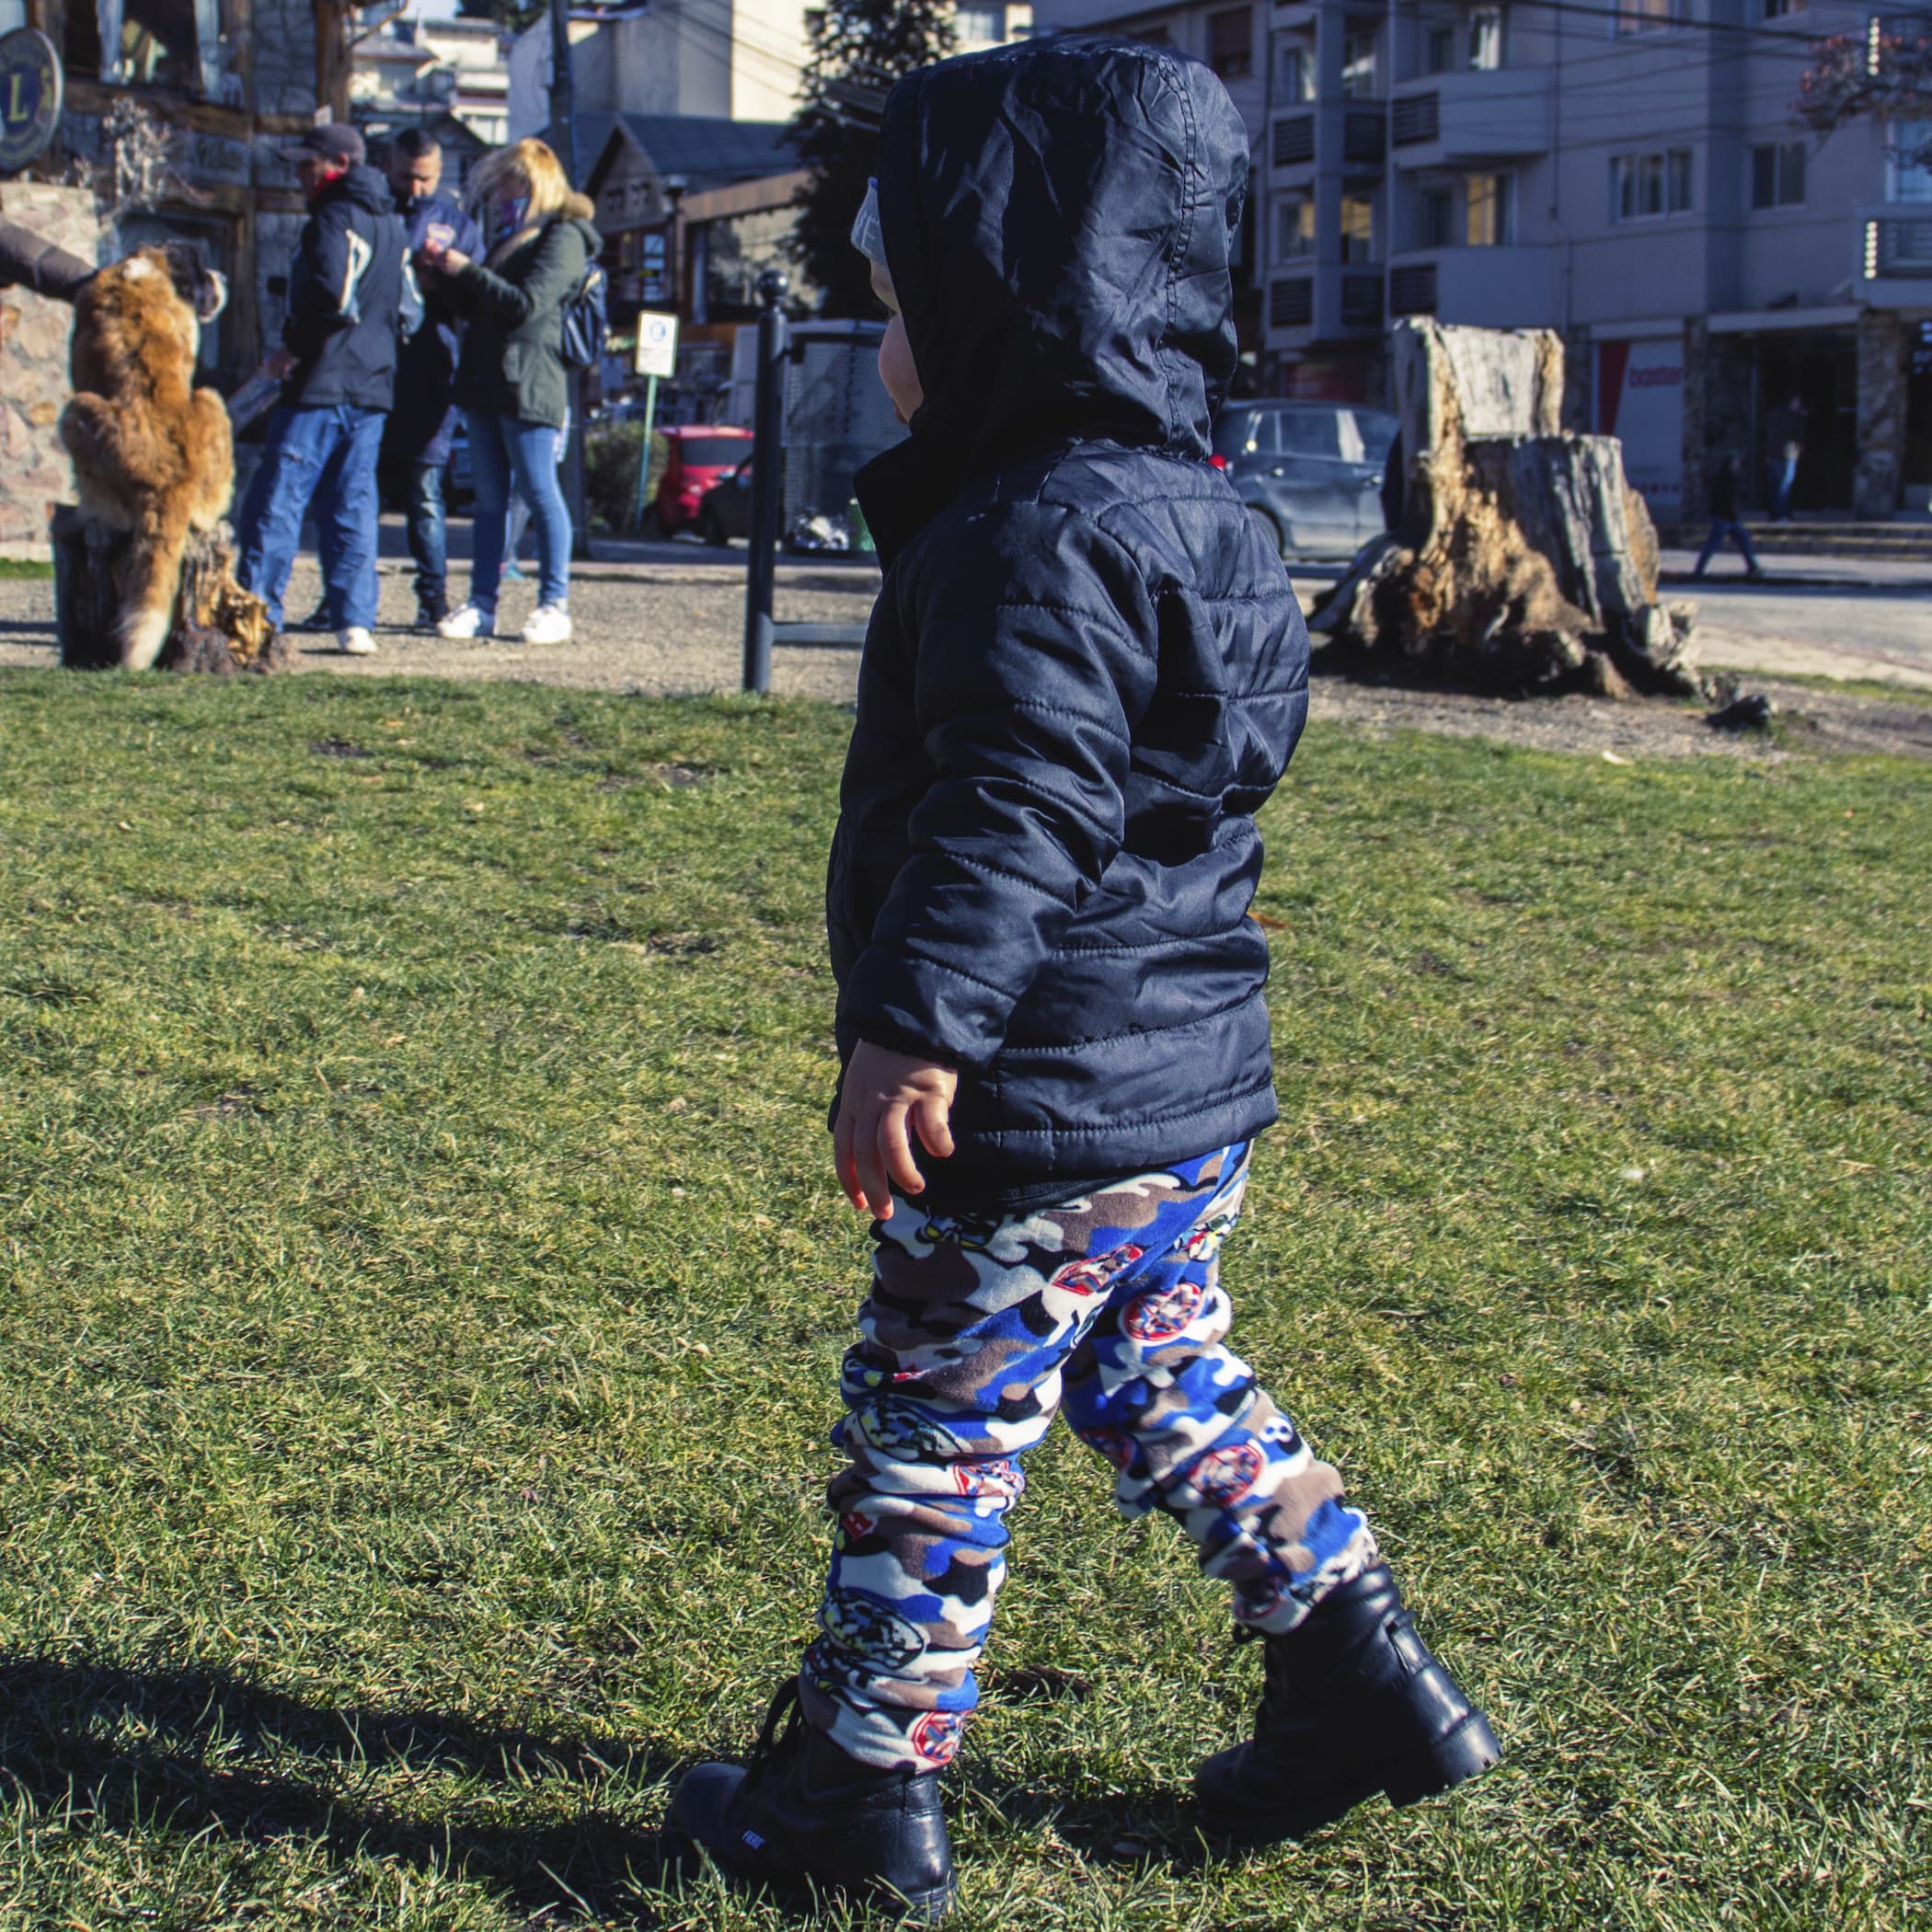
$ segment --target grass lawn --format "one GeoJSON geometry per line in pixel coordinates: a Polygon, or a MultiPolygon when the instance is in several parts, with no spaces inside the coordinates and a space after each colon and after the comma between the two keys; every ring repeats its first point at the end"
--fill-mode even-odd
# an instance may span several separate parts
{"type": "MultiPolygon", "coordinates": [[[[823,707],[309,677],[218,683],[15,673],[0,689],[0,1927],[752,1927],[780,1913],[656,1880],[651,1841],[678,1769],[744,1743],[812,1614],[835,1367],[862,1278],[864,1235],[834,1191],[822,1116],[832,1060],[818,904],[845,716],[823,707]]],[[[965,1926],[1152,1932],[1315,1927],[1922,1927],[1932,1921],[1928,1532],[1932,783],[1924,765],[1806,760],[1621,766],[1455,741],[1315,730],[1266,821],[1281,1100],[1230,1268],[1240,1343],[1371,1510],[1433,1642],[1490,1710],[1510,1761],[1461,1799],[1396,1814],[1378,1802],[1306,1845],[1234,1862],[1198,1852],[1186,1792],[1192,1762],[1241,1726],[1259,1674],[1168,1525],[1120,1525],[1098,1463],[1061,1432],[1035,1457],[980,1720],[954,1783],[965,1926]]]]}

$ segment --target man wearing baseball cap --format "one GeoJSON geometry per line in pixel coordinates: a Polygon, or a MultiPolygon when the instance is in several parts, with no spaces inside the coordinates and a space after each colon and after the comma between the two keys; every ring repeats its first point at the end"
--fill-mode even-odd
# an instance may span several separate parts
{"type": "Polygon", "coordinates": [[[361,656],[374,652],[378,512],[376,469],[385,421],[393,405],[400,316],[406,291],[406,234],[383,176],[367,166],[362,137],[352,126],[323,123],[280,150],[294,168],[311,210],[290,272],[282,347],[266,359],[263,369],[282,380],[282,400],[268,426],[265,454],[238,519],[239,573],[244,585],[263,598],[277,627],[305,512],[315,514],[329,620],[343,651],[361,656]]]}

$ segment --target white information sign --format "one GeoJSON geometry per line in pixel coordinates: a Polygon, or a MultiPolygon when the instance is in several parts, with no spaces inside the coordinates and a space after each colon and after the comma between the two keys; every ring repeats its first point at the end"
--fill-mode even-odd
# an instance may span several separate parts
{"type": "Polygon", "coordinates": [[[643,311],[637,316],[636,374],[663,378],[672,378],[675,371],[678,328],[678,317],[672,313],[643,311]]]}

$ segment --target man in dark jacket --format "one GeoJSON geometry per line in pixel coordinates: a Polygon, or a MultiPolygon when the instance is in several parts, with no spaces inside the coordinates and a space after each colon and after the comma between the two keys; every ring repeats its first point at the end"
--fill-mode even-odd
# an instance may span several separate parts
{"type": "MultiPolygon", "coordinates": [[[[395,401],[383,439],[381,468],[405,492],[409,548],[416,567],[417,629],[431,630],[448,614],[446,579],[445,485],[455,412],[452,393],[459,345],[457,320],[440,291],[436,276],[423,282],[426,313],[423,322],[400,348],[395,401]]],[[[395,138],[388,159],[388,178],[412,251],[454,249],[472,256],[482,253],[482,238],[476,224],[459,203],[439,190],[443,158],[435,138],[420,129],[406,129],[395,138]]]]}
{"type": "Polygon", "coordinates": [[[290,275],[283,346],[263,366],[282,381],[282,401],[270,421],[264,455],[238,520],[239,573],[243,585],[263,597],[278,627],[305,513],[315,513],[329,619],[344,652],[372,654],[377,605],[376,555],[379,512],[376,471],[384,422],[392,406],[407,267],[404,228],[383,178],[365,165],[362,137],[351,127],[326,124],[308,131],[287,150],[311,208],[290,275]]]}
{"type": "Polygon", "coordinates": [[[751,1767],[701,1765],[678,1788],[673,1830],[747,1881],[890,1892],[932,1920],[950,1903],[951,1860],[937,1785],[971,1710],[1024,1455],[1059,1409],[1113,1467],[1121,1507],[1176,1520],[1267,1655],[1258,1732],[1201,1767],[1204,1826],[1248,1842],[1301,1835],[1377,1791],[1405,1804],[1475,1776],[1498,1755],[1488,1724],[1420,1642],[1362,1513],[1225,1341],[1231,1319],[1217,1258],[1241,1210],[1251,1139],[1273,1120],[1264,936],[1248,914],[1262,863],[1254,815],[1280,778],[1305,718],[1308,641],[1287,576],[1210,456],[1212,424],[1236,364],[1229,261],[1248,178],[1243,121],[1208,68],[1142,42],[1067,37],[949,61],[899,84],[884,108],[879,183],[854,231],[890,312],[880,374],[912,434],[860,474],[859,497],[887,575],[868,637],[827,889],[842,1073],[834,1142],[841,1187],[875,1222],[874,1282],[844,1366],[834,1549],[816,1641],[778,1696],[751,1767]]]}

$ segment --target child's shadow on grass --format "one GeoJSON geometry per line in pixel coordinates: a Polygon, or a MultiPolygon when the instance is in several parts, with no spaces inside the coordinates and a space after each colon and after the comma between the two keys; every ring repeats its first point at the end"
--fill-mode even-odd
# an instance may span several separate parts
{"type": "Polygon", "coordinates": [[[323,1842],[345,1859],[364,1852],[478,1882],[508,1897],[547,1926],[620,1915],[643,1927],[638,1892],[661,1880],[657,1835],[607,1808],[603,1788],[612,1780],[632,1787],[660,1780],[673,1765],[646,1743],[546,1736],[428,1710],[311,1705],[219,1669],[138,1668],[0,1654],[0,1796],[21,1792],[39,1807],[108,1832],[153,1831],[159,1820],[183,1837],[208,1827],[253,1843],[292,1836],[323,1842]],[[408,1766],[518,1787],[539,1782],[574,1796],[569,1821],[526,1826],[466,1818],[459,1803],[449,1819],[410,1817],[369,1793],[370,1773],[408,1766]]]}

